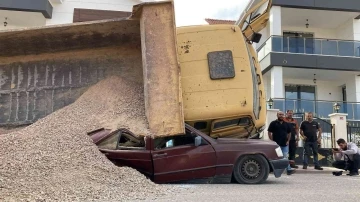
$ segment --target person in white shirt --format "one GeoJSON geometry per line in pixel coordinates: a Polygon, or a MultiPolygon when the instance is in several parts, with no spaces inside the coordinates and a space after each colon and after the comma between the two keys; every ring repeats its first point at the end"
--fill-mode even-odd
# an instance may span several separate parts
{"type": "Polygon", "coordinates": [[[358,147],[355,143],[349,142],[348,143],[343,139],[341,138],[337,140],[337,143],[339,147],[338,149],[333,149],[332,152],[333,152],[335,161],[333,162],[332,166],[339,169],[348,170],[349,172],[348,176],[354,176],[359,175],[358,171],[360,162],[360,151],[358,147]]]}

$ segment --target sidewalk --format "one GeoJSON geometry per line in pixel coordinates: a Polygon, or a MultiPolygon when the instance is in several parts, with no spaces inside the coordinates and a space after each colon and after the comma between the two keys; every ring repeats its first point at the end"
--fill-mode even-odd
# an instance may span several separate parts
{"type": "MultiPolygon", "coordinates": [[[[342,171],[344,170],[336,169],[338,168],[328,167],[323,167],[322,166],[323,170],[316,170],[315,171],[314,166],[308,166],[307,169],[302,169],[302,165],[296,165],[300,168],[295,169],[297,174],[332,174],[332,172],[337,171],[342,171]]],[[[347,171],[344,171],[345,172],[343,173],[347,173],[347,171]]]]}

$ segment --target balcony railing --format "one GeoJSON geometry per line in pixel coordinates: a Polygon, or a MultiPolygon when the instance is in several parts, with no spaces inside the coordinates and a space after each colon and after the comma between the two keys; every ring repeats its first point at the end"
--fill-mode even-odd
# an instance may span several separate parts
{"type": "Polygon", "coordinates": [[[333,107],[334,103],[340,103],[340,108],[339,113],[344,113],[348,114],[347,119],[350,120],[360,120],[360,103],[342,102],[329,101],[311,100],[305,100],[283,99],[273,99],[274,103],[273,108],[285,111],[289,109],[294,111],[296,113],[313,112],[316,117],[323,118],[329,118],[329,114],[331,114],[335,112],[333,107]]]}
{"type": "Polygon", "coordinates": [[[271,36],[258,50],[258,56],[259,60],[263,59],[265,56],[271,52],[294,53],[303,54],[316,55],[339,56],[356,57],[360,57],[360,41],[353,41],[330,39],[311,38],[293,37],[275,36],[271,36]]]}

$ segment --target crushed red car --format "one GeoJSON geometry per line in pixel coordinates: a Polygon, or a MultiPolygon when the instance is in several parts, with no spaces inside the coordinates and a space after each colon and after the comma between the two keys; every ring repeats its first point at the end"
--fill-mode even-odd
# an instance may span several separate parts
{"type": "Polygon", "coordinates": [[[229,183],[234,182],[248,184],[258,184],[266,181],[270,173],[274,174],[276,178],[280,177],[288,165],[289,161],[283,157],[280,147],[275,142],[252,139],[240,139],[224,138],[214,139],[197,130],[186,124],[186,134],[168,137],[158,137],[156,138],[148,136],[144,137],[137,136],[127,129],[119,129],[112,132],[108,130],[101,129],[88,133],[101,152],[105,154],[109,160],[118,166],[127,166],[135,169],[147,176],[156,183],[176,183],[174,182],[229,183]]]}

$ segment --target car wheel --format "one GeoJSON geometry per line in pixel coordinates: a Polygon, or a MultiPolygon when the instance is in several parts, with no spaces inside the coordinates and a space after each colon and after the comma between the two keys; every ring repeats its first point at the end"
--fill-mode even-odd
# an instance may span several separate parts
{"type": "Polygon", "coordinates": [[[268,177],[270,169],[267,160],[261,155],[245,155],[247,156],[240,157],[235,165],[234,169],[233,174],[234,179],[239,183],[244,184],[258,184],[262,183],[266,181],[268,177]]]}

